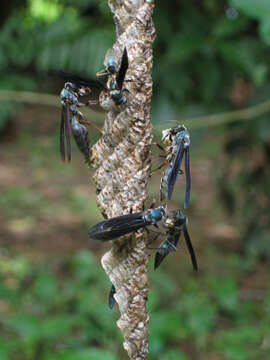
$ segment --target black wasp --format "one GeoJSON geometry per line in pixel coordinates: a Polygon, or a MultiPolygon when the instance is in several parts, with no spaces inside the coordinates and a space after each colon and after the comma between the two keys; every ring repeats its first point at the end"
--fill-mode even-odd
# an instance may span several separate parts
{"type": "MultiPolygon", "coordinates": [[[[120,67],[117,73],[117,64],[113,50],[114,49],[109,49],[106,54],[104,62],[105,69],[100,71],[96,73],[97,78],[98,77],[108,76],[109,78],[107,82],[107,88],[112,99],[115,104],[109,105],[109,110],[115,106],[113,105],[121,105],[126,104],[127,100],[122,91],[128,91],[127,89],[123,89],[123,84],[126,74],[128,67],[128,55],[125,47],[123,53],[120,67]]],[[[107,110],[107,105],[103,106],[104,109],[107,110]]]]}
{"type": "Polygon", "coordinates": [[[156,208],[136,213],[133,213],[112,218],[103,221],[95,225],[90,229],[88,233],[89,237],[98,240],[104,241],[108,241],[124,235],[146,227],[152,225],[154,225],[162,219],[167,217],[167,211],[164,205],[156,208]]]}
{"type": "Polygon", "coordinates": [[[89,153],[90,149],[88,131],[86,127],[82,123],[83,121],[81,112],[78,109],[78,107],[84,105],[78,102],[79,96],[83,96],[85,92],[83,88],[71,82],[67,82],[62,90],[60,95],[62,107],[61,121],[60,128],[60,152],[62,161],[65,161],[67,152],[67,160],[70,161],[71,159],[71,152],[70,135],[72,131],[73,136],[78,147],[83,154],[87,163],[90,161],[89,157],[89,153]]]}
{"type": "MultiPolygon", "coordinates": [[[[165,232],[166,239],[157,250],[155,257],[155,261],[154,265],[155,269],[159,266],[164,259],[171,251],[175,251],[182,232],[184,233],[184,237],[188,248],[194,269],[197,270],[197,263],[195,254],[187,228],[187,219],[181,210],[174,211],[169,215],[164,205],[156,208],[136,213],[119,216],[105,220],[93,226],[88,233],[89,237],[97,240],[106,241],[112,240],[116,238],[135,231],[152,225],[156,225],[159,221],[162,221],[162,225],[166,230],[166,234],[165,232]]],[[[109,307],[113,308],[115,301],[114,297],[115,291],[114,285],[112,285],[109,295],[109,307]]],[[[155,237],[155,239],[163,233],[158,232],[158,236],[155,237]]]]}
{"type": "Polygon", "coordinates": [[[108,111],[116,109],[120,105],[126,104],[127,100],[123,92],[128,90],[123,88],[123,85],[128,67],[128,56],[126,48],[124,48],[120,66],[117,73],[117,63],[111,49],[109,50],[110,56],[106,55],[104,64],[105,64],[106,69],[97,73],[98,78],[104,75],[108,76],[107,85],[98,80],[86,79],[76,75],[65,72],[61,70],[57,71],[58,75],[64,79],[64,80],[73,84],[77,87],[84,88],[84,93],[91,99],[84,105],[87,105],[94,110],[103,110],[108,111]]]}
{"type": "Polygon", "coordinates": [[[123,53],[120,67],[117,73],[117,63],[113,55],[112,49],[109,56],[105,57],[105,64],[108,77],[107,85],[97,80],[83,78],[79,76],[65,72],[61,70],[56,70],[57,74],[66,81],[63,89],[60,94],[62,106],[62,115],[60,131],[60,152],[62,160],[65,161],[67,147],[67,157],[69,162],[71,158],[70,136],[71,130],[78,147],[85,157],[86,160],[89,164],[89,152],[90,148],[87,128],[82,124],[84,123],[82,115],[78,110],[78,106],[89,106],[94,110],[102,110],[109,111],[115,109],[120,105],[126,104],[127,100],[123,92],[126,89],[122,89],[128,65],[128,57],[126,47],[123,53]],[[86,95],[89,100],[85,103],[80,103],[79,98],[86,95]]]}
{"type": "MultiPolygon", "coordinates": [[[[95,225],[90,229],[88,233],[89,237],[98,240],[104,241],[108,241],[148,226],[154,225],[158,222],[164,218],[167,218],[167,209],[163,206],[153,209],[149,209],[145,211],[120,216],[108,219],[101,222],[95,225]]],[[[108,302],[111,309],[112,309],[115,303],[114,295],[116,291],[114,285],[112,285],[109,294],[108,302]]]]}
{"type": "Polygon", "coordinates": [[[186,217],[180,209],[176,211],[172,212],[173,213],[164,220],[163,225],[166,229],[166,241],[162,242],[155,255],[154,268],[156,269],[170,252],[175,250],[182,233],[183,232],[185,240],[191,259],[194,270],[198,269],[196,257],[191,241],[187,228],[187,222],[188,222],[186,217]]]}
{"type": "MultiPolygon", "coordinates": [[[[184,156],[185,158],[185,166],[186,188],[184,204],[185,209],[189,207],[191,185],[190,168],[189,150],[190,142],[190,137],[188,131],[184,125],[179,125],[172,128],[163,131],[162,142],[169,146],[165,150],[162,146],[158,145],[161,149],[166,151],[167,153],[165,161],[165,164],[170,164],[163,173],[161,181],[160,190],[160,197],[161,201],[162,201],[168,198],[170,201],[176,180],[179,173],[183,173],[181,169],[181,164],[184,156]]],[[[162,163],[161,167],[164,165],[162,163]]]]}

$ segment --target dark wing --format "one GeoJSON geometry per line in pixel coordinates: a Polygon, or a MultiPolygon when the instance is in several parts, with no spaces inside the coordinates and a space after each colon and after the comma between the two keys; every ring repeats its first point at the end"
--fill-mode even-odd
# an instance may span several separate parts
{"type": "Polygon", "coordinates": [[[93,79],[89,79],[83,78],[77,75],[69,73],[59,69],[53,71],[55,72],[55,73],[63,79],[64,79],[65,82],[70,82],[74,84],[91,88],[96,89],[103,90],[107,89],[105,85],[98,81],[93,79]]]}
{"type": "Polygon", "coordinates": [[[62,106],[61,116],[60,133],[60,151],[61,159],[64,163],[65,159],[65,122],[66,110],[66,106],[62,106]]]}
{"type": "Polygon", "coordinates": [[[65,141],[66,139],[67,151],[67,157],[69,162],[71,159],[71,153],[70,134],[70,120],[69,115],[70,117],[69,105],[67,104],[64,106],[62,106],[61,122],[60,129],[60,153],[62,161],[65,161],[65,153],[66,155],[65,148],[65,141]]]}
{"type": "MultiPolygon", "coordinates": [[[[173,251],[177,250],[176,249],[175,245],[168,240],[165,240],[157,251],[155,255],[154,266],[155,271],[157,268],[162,262],[169,253],[169,252],[173,251]]],[[[179,236],[178,237],[179,239],[179,236]]]]}
{"type": "Polygon", "coordinates": [[[120,90],[122,89],[123,84],[128,67],[128,56],[126,47],[125,46],[123,53],[120,67],[116,78],[117,84],[120,90]]]}
{"type": "Polygon", "coordinates": [[[184,153],[184,146],[183,141],[181,141],[178,148],[175,156],[173,162],[171,170],[168,177],[168,199],[170,200],[179,171],[183,157],[184,153]]]}
{"type": "Polygon", "coordinates": [[[112,285],[110,290],[108,300],[109,307],[111,310],[114,306],[116,301],[115,300],[114,295],[116,292],[115,287],[116,286],[112,285]]]}
{"type": "Polygon", "coordinates": [[[67,115],[65,119],[65,135],[67,147],[67,154],[68,162],[72,161],[71,160],[71,143],[70,136],[71,132],[70,115],[69,107],[66,106],[66,111],[67,115]]]}
{"type": "Polygon", "coordinates": [[[189,148],[186,148],[185,151],[185,167],[186,185],[186,191],[185,195],[184,208],[187,209],[189,205],[190,199],[191,180],[190,171],[190,163],[189,152],[189,148]]]}
{"type": "Polygon", "coordinates": [[[121,236],[135,231],[143,227],[148,226],[143,217],[143,211],[138,213],[130,214],[117,217],[106,220],[99,223],[94,226],[90,229],[88,233],[89,237],[98,240],[107,241],[121,236]]]}
{"type": "Polygon", "coordinates": [[[181,236],[181,231],[176,231],[175,234],[173,234],[172,238],[170,240],[171,243],[176,247],[178,243],[181,236]]]}
{"type": "Polygon", "coordinates": [[[184,235],[186,243],[186,244],[188,248],[192,263],[194,270],[197,271],[198,269],[196,257],[192,244],[190,238],[187,228],[185,227],[183,231],[184,231],[184,235]]]}

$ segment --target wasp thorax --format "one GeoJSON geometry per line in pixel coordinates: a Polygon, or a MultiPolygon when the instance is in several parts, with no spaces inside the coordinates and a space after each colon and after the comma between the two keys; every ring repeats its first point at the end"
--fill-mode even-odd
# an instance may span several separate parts
{"type": "Polygon", "coordinates": [[[186,148],[190,146],[190,136],[187,130],[184,126],[181,126],[175,136],[175,142],[178,143],[183,142],[184,146],[184,148],[186,148]]]}

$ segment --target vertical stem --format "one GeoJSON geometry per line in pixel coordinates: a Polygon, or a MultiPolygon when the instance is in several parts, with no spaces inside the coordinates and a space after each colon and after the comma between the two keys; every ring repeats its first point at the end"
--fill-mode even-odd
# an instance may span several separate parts
{"type": "MultiPolygon", "coordinates": [[[[152,125],[150,119],[150,104],[152,93],[152,80],[151,76],[152,64],[152,46],[155,36],[155,31],[152,19],[154,0],[109,0],[109,5],[114,15],[116,30],[116,40],[113,46],[114,51],[120,60],[124,47],[128,50],[129,66],[124,87],[128,88],[128,104],[119,112],[109,112],[107,116],[103,130],[103,135],[91,151],[92,164],[95,169],[94,179],[98,195],[97,202],[101,212],[109,217],[118,216],[127,213],[141,211],[143,202],[147,199],[147,184],[149,179],[151,164],[152,125]]],[[[148,328],[149,316],[146,310],[146,303],[148,291],[148,278],[147,274],[148,258],[146,251],[146,242],[142,233],[128,235],[114,242],[111,250],[102,257],[102,265],[116,289],[115,298],[118,304],[121,316],[117,323],[124,336],[124,347],[131,359],[146,359],[148,352],[148,328]]]]}

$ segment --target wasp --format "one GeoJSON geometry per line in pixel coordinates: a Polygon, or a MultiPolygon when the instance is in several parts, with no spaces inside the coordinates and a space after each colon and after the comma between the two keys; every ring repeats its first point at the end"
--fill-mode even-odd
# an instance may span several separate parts
{"type": "MultiPolygon", "coordinates": [[[[162,201],[168,198],[170,201],[176,180],[179,173],[182,174],[181,165],[184,156],[185,159],[185,167],[186,187],[184,205],[184,209],[188,208],[190,200],[191,181],[190,170],[190,159],[189,155],[190,137],[188,131],[184,125],[179,125],[172,128],[163,131],[162,141],[164,144],[169,145],[165,150],[161,145],[157,144],[159,148],[167,152],[166,158],[164,163],[169,165],[164,171],[161,179],[160,190],[160,200],[162,201]]],[[[158,169],[164,166],[163,163],[158,169]]]]}
{"type": "Polygon", "coordinates": [[[155,224],[168,216],[167,213],[166,207],[162,206],[137,213],[133,213],[112,218],[103,221],[93,226],[88,232],[89,237],[97,240],[106,241],[111,240],[146,227],[155,224]]]}
{"type": "Polygon", "coordinates": [[[106,68],[100,76],[104,74],[108,76],[107,85],[97,80],[83,78],[77,75],[65,72],[61,70],[55,70],[55,73],[66,81],[63,89],[60,94],[62,106],[62,114],[60,130],[60,152],[62,160],[65,161],[66,153],[69,162],[71,159],[71,153],[70,136],[71,130],[78,147],[85,157],[86,162],[89,163],[89,152],[90,148],[88,130],[83,124],[87,124],[83,119],[81,112],[77,111],[79,106],[88,106],[94,110],[110,111],[117,108],[117,106],[126,104],[127,100],[123,92],[123,84],[128,67],[128,57],[126,48],[125,47],[122,57],[119,71],[117,71],[117,64],[112,50],[109,50],[104,61],[106,68]],[[87,96],[89,100],[85,103],[79,102],[79,98],[87,96]]]}
{"type": "Polygon", "coordinates": [[[166,241],[162,242],[155,255],[154,268],[156,269],[161,263],[168,254],[173,251],[176,251],[176,247],[181,236],[182,232],[183,232],[185,240],[190,256],[193,267],[196,272],[198,268],[196,257],[187,228],[188,221],[186,217],[180,209],[176,211],[172,212],[172,214],[166,218],[163,224],[166,230],[166,241]]]}
{"type": "Polygon", "coordinates": [[[123,89],[123,84],[126,74],[128,67],[128,55],[125,47],[122,56],[121,63],[118,73],[117,70],[117,62],[114,54],[113,49],[109,49],[106,54],[104,62],[105,69],[98,72],[96,74],[97,77],[108,76],[109,78],[107,85],[108,90],[109,88],[109,93],[111,97],[116,105],[121,105],[126,104],[127,100],[122,91],[128,91],[127,89],[123,89]]]}
{"type": "Polygon", "coordinates": [[[116,292],[115,286],[113,285],[111,285],[111,288],[109,292],[108,301],[109,308],[112,309],[114,306],[116,301],[115,300],[114,296],[116,292]]]}
{"type": "Polygon", "coordinates": [[[122,93],[128,89],[123,89],[123,85],[128,67],[128,55],[125,47],[123,53],[119,69],[117,72],[117,64],[115,58],[112,62],[112,56],[105,58],[105,62],[106,69],[96,73],[98,77],[105,75],[109,76],[106,84],[96,79],[88,79],[60,70],[56,70],[56,73],[67,82],[71,83],[75,86],[84,88],[84,93],[91,99],[84,105],[88,106],[94,110],[101,110],[105,111],[116,110],[118,105],[123,105],[127,103],[126,96],[122,93]]]}
{"type": "Polygon", "coordinates": [[[79,87],[72,83],[66,82],[62,91],[60,95],[61,99],[62,109],[60,129],[60,153],[62,161],[65,161],[67,153],[67,160],[70,161],[71,159],[71,150],[70,135],[72,131],[73,136],[78,147],[83,154],[87,163],[90,161],[89,156],[90,147],[89,142],[89,137],[87,128],[81,123],[83,122],[81,113],[78,109],[78,107],[84,105],[78,102],[78,97],[84,95],[84,89],[79,87]]]}

